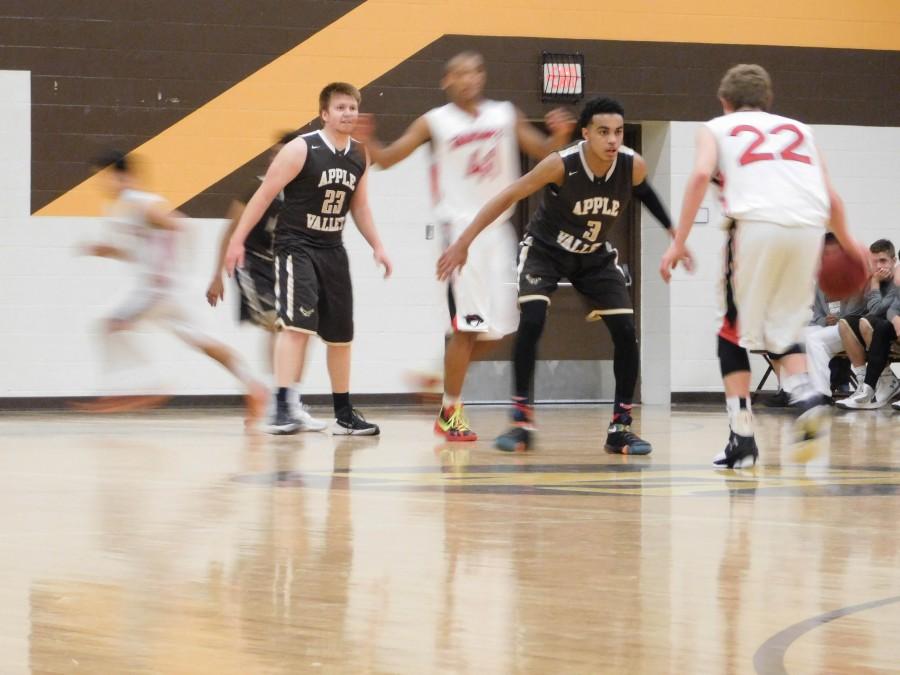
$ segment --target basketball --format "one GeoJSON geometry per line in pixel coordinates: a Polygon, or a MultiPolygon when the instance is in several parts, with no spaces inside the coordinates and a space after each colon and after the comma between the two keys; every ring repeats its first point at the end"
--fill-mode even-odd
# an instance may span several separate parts
{"type": "Polygon", "coordinates": [[[858,293],[862,290],[869,277],[869,269],[863,262],[847,253],[844,249],[837,245],[826,245],[823,249],[818,279],[819,287],[828,298],[835,299],[845,299],[858,293]]]}

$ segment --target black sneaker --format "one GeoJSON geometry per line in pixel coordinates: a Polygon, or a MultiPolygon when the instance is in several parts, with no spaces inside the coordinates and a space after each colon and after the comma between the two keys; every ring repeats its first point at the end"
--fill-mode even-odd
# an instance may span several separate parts
{"type": "Polygon", "coordinates": [[[337,435],[372,436],[379,435],[380,431],[378,425],[367,422],[362,414],[354,408],[348,412],[338,417],[332,427],[332,434],[337,435]]]}
{"type": "Polygon", "coordinates": [[[609,426],[605,447],[606,452],[615,454],[636,455],[646,455],[652,453],[652,447],[650,443],[640,438],[630,430],[630,425],[619,423],[614,423],[609,426]]]}
{"type": "Polygon", "coordinates": [[[496,438],[494,444],[497,449],[506,452],[523,452],[529,450],[531,443],[531,431],[521,426],[514,426],[496,438]]]}
{"type": "Polygon", "coordinates": [[[731,430],[728,443],[723,451],[714,458],[712,463],[714,467],[725,469],[744,468],[755,465],[758,459],[758,450],[754,436],[741,436],[731,430]]]}
{"type": "Polygon", "coordinates": [[[828,422],[831,415],[831,410],[826,397],[820,394],[816,394],[806,398],[791,403],[791,407],[800,412],[794,423],[794,440],[799,443],[818,439],[827,436],[829,431],[828,422]]]}
{"type": "Polygon", "coordinates": [[[764,398],[762,402],[764,406],[772,408],[784,408],[790,406],[790,396],[785,390],[780,389],[770,397],[764,398]]]}
{"type": "Polygon", "coordinates": [[[268,433],[278,435],[286,435],[298,433],[303,423],[293,416],[289,406],[285,403],[277,404],[274,413],[265,429],[268,433]]]}

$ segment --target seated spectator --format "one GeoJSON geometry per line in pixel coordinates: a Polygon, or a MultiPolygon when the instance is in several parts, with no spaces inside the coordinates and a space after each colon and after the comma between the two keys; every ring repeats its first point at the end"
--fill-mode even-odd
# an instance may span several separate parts
{"type": "Polygon", "coordinates": [[[888,240],[880,239],[871,244],[870,249],[873,272],[870,278],[865,297],[867,314],[863,317],[841,319],[838,324],[843,346],[851,361],[859,385],[855,394],[837,403],[841,407],[851,409],[871,409],[883,407],[900,391],[900,383],[888,365],[890,346],[898,335],[891,319],[900,314],[900,305],[893,309],[894,303],[898,302],[898,287],[895,282],[896,256],[894,245],[888,240]]]}

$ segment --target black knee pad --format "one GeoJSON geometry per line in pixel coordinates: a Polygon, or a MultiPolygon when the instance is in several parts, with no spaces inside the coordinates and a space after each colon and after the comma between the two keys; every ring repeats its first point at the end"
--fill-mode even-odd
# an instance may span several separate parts
{"type": "Polygon", "coordinates": [[[746,349],[720,336],[718,338],[718,356],[720,364],[721,375],[724,377],[735,372],[739,372],[750,371],[749,355],[746,349]]]}
{"type": "Polygon", "coordinates": [[[786,356],[797,354],[801,354],[805,353],[803,346],[799,344],[795,344],[789,348],[789,349],[782,353],[767,352],[770,360],[777,360],[782,358],[786,356]]]}

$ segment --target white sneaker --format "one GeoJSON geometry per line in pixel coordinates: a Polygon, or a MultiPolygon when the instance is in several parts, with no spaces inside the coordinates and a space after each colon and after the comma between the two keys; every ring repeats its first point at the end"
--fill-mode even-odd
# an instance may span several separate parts
{"type": "Polygon", "coordinates": [[[321,431],[326,429],[328,425],[327,421],[315,418],[310,414],[308,406],[295,402],[290,405],[291,412],[294,418],[299,424],[299,431],[321,431]]]}
{"type": "Polygon", "coordinates": [[[883,406],[884,402],[877,402],[874,389],[867,384],[863,383],[858,391],[852,395],[836,403],[837,406],[846,409],[876,409],[883,406]]]}
{"type": "Polygon", "coordinates": [[[883,405],[890,401],[900,390],[900,380],[890,370],[889,365],[879,378],[875,390],[875,400],[883,405]]]}

